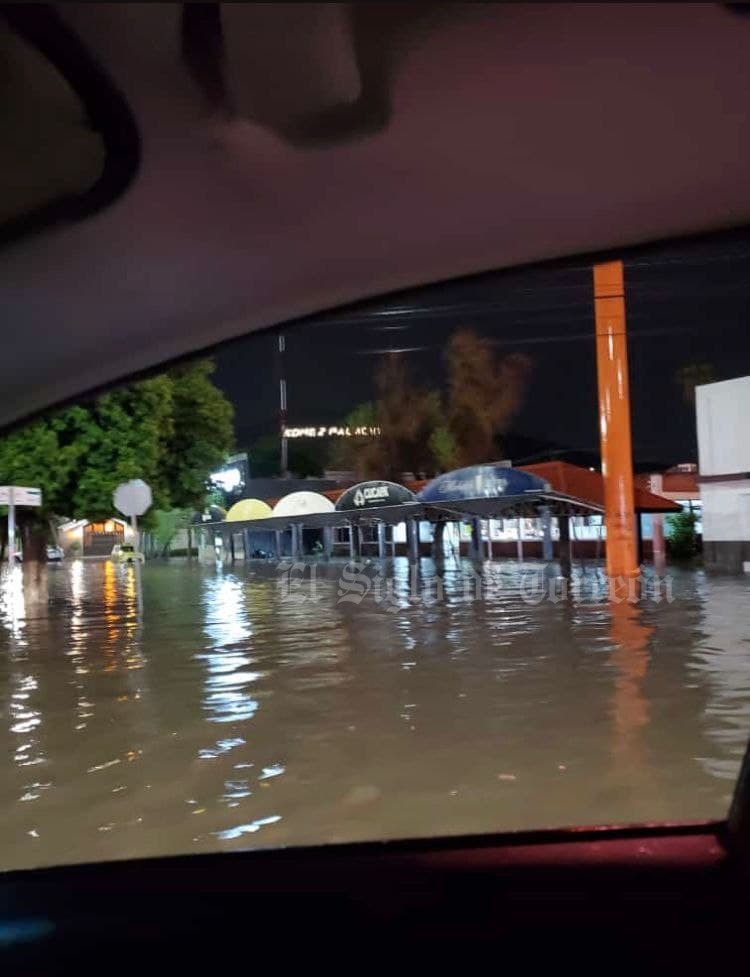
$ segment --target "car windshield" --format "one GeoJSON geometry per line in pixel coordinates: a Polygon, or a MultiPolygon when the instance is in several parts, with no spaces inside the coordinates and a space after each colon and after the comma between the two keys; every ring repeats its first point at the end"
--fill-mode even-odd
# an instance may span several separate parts
{"type": "Polygon", "coordinates": [[[623,564],[602,520],[608,503],[601,462],[629,470],[601,438],[597,384],[607,390],[607,362],[598,361],[592,265],[581,261],[443,283],[328,314],[247,340],[38,419],[0,439],[0,481],[41,489],[41,503],[15,505],[16,543],[24,563],[1,571],[0,681],[6,700],[0,803],[5,828],[0,858],[3,868],[148,855],[597,823],[718,818],[725,814],[750,724],[747,570],[742,518],[750,458],[733,410],[750,411],[750,347],[745,323],[750,235],[630,252],[624,262],[632,431],[631,567],[623,564]],[[52,525],[66,558],[53,573],[33,557],[52,525]],[[113,549],[140,559],[122,567],[106,558],[113,549]],[[122,512],[112,502],[118,483],[130,486],[122,512]],[[64,444],[70,462],[62,473],[55,459],[64,444]]]}

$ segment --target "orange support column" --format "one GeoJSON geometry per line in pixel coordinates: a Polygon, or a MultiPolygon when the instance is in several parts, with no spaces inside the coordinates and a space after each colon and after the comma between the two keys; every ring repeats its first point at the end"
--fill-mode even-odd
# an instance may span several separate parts
{"type": "Polygon", "coordinates": [[[609,578],[637,575],[638,571],[637,546],[635,526],[628,368],[623,266],[621,260],[594,265],[594,288],[601,456],[604,477],[607,568],[609,578]]]}

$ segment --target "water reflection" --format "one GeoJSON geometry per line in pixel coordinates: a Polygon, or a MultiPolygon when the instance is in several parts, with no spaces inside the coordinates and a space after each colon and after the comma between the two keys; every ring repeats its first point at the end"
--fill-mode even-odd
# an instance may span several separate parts
{"type": "MultiPolygon", "coordinates": [[[[258,708],[258,701],[250,695],[249,687],[261,677],[259,672],[250,670],[251,660],[247,652],[252,633],[246,602],[245,586],[237,577],[221,574],[205,581],[204,598],[206,613],[204,629],[210,643],[209,648],[194,657],[204,662],[208,672],[203,702],[209,721],[219,723],[241,722],[251,718],[258,708]]],[[[254,611],[259,617],[268,612],[265,590],[262,595],[255,594],[254,611]]],[[[202,751],[201,755],[211,755],[211,749],[202,751]]]]}
{"type": "Polygon", "coordinates": [[[640,734],[649,721],[649,706],[644,691],[644,683],[649,663],[648,640],[655,629],[643,623],[643,609],[630,601],[610,604],[608,610],[611,617],[611,639],[614,646],[612,661],[616,671],[614,702],[615,734],[615,754],[632,762],[642,762],[642,749],[640,734]]]}
{"type": "MultiPolygon", "coordinates": [[[[421,561],[416,576],[398,559],[378,585],[376,564],[358,601],[341,601],[340,565],[318,566],[315,595],[302,588],[292,601],[269,566],[209,569],[195,565],[148,564],[143,575],[145,614],[139,621],[133,569],[79,560],[27,580],[20,568],[0,575],[0,684],[3,711],[0,804],[5,828],[1,856],[4,867],[265,844],[307,843],[593,822],[714,817],[723,814],[750,724],[749,605],[745,580],[710,580],[700,573],[675,573],[674,602],[609,605],[586,597],[586,586],[575,586],[565,601],[554,578],[553,600],[532,598],[538,566],[516,562],[484,564],[479,585],[470,565],[453,560],[437,571],[430,560],[421,561]]],[[[574,585],[596,580],[600,567],[575,567],[574,585]]]]}

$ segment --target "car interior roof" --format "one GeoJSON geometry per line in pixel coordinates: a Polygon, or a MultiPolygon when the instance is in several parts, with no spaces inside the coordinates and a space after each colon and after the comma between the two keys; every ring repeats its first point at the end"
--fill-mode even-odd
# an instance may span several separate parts
{"type": "Polygon", "coordinates": [[[71,213],[6,245],[0,267],[5,354],[0,361],[0,426],[135,373],[249,332],[393,290],[491,269],[742,225],[750,220],[750,132],[746,123],[750,67],[750,20],[723,4],[193,4],[80,4],[31,15],[52,18],[47,28],[69,31],[122,99],[116,132],[132,117],[140,144],[133,171],[92,215],[73,220],[71,213]]]}

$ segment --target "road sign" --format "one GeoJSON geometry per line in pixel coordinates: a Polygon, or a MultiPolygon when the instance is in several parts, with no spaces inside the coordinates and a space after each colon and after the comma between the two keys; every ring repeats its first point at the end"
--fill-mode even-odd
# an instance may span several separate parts
{"type": "Polygon", "coordinates": [[[152,492],[148,484],[138,478],[121,484],[114,491],[113,500],[116,509],[125,516],[136,517],[144,514],[152,506],[152,492]]]}
{"type": "Polygon", "coordinates": [[[0,505],[8,505],[10,504],[28,506],[42,506],[42,493],[41,489],[33,487],[11,486],[0,486],[0,505]]]}

